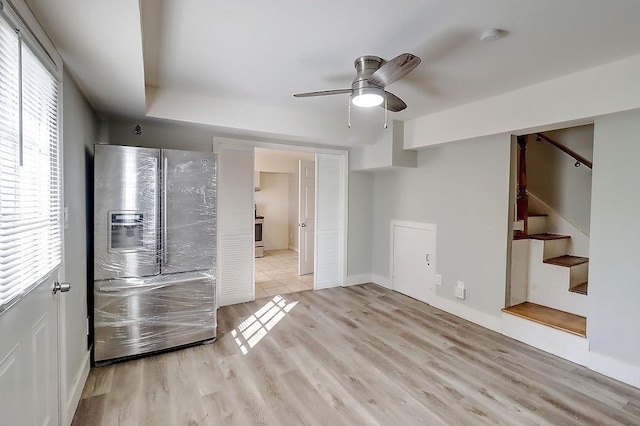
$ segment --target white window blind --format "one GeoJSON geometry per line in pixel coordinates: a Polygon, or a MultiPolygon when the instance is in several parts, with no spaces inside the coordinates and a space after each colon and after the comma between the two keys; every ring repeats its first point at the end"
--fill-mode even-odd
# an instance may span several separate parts
{"type": "Polygon", "coordinates": [[[41,281],[61,264],[61,245],[62,241],[60,217],[61,208],[60,161],[58,121],[58,82],[36,57],[31,49],[22,42],[12,26],[0,16],[0,313],[41,281]]]}

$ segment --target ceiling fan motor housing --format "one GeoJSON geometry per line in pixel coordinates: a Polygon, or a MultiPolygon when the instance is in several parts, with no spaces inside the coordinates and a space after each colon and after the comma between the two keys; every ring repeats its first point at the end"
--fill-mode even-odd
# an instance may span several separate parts
{"type": "Polygon", "coordinates": [[[368,81],[369,77],[380,68],[384,61],[380,57],[368,55],[370,56],[362,56],[356,59],[354,63],[357,73],[352,83],[352,90],[357,91],[355,90],[367,88],[385,90],[382,86],[377,85],[368,81]]]}

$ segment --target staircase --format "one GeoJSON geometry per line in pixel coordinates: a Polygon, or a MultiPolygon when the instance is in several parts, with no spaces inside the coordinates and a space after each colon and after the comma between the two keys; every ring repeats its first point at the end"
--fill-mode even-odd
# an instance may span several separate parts
{"type": "MultiPolygon", "coordinates": [[[[526,151],[527,145],[527,135],[516,136],[519,152],[518,161],[516,210],[517,220],[514,224],[514,238],[512,242],[508,307],[502,309],[501,330],[503,334],[581,365],[587,365],[589,349],[586,326],[589,258],[575,255],[588,253],[588,236],[560,216],[550,207],[535,197],[531,197],[527,189],[526,151]],[[571,236],[548,232],[551,227],[576,236],[574,242],[571,236]],[[529,211],[547,211],[550,216],[529,211]],[[576,253],[571,253],[575,246],[576,253]]],[[[569,149],[558,144],[542,133],[536,135],[576,159],[575,168],[582,164],[591,169],[592,164],[569,149]]]]}
{"type": "Polygon", "coordinates": [[[512,305],[502,311],[507,313],[586,338],[586,319],[588,284],[588,258],[569,254],[571,236],[548,233],[546,223],[547,215],[531,213],[529,217],[529,229],[533,234],[516,237],[513,242],[512,286],[520,286],[519,292],[513,288],[512,305]]]}

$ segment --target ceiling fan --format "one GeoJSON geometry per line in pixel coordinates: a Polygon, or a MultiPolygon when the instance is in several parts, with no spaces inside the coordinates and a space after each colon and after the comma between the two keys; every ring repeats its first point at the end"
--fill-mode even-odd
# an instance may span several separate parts
{"type": "Polygon", "coordinates": [[[385,87],[402,78],[419,65],[422,59],[409,53],[404,53],[388,61],[376,56],[369,55],[360,57],[355,60],[356,75],[350,88],[293,94],[294,97],[310,97],[343,94],[351,94],[351,103],[359,107],[368,107],[381,106],[389,111],[396,112],[404,110],[407,106],[405,102],[395,95],[385,90],[385,87]]]}

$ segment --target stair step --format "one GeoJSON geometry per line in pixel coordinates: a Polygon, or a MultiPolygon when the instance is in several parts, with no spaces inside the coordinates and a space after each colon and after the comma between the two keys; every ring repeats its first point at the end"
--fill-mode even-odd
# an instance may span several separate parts
{"type": "Polygon", "coordinates": [[[589,262],[589,258],[569,255],[562,256],[556,257],[544,260],[544,263],[565,267],[570,267],[575,266],[589,262]]]}
{"type": "Polygon", "coordinates": [[[588,293],[588,282],[584,282],[584,283],[578,285],[570,288],[569,291],[572,292],[580,294],[587,295],[588,293]]]}
{"type": "Polygon", "coordinates": [[[541,234],[535,234],[527,236],[527,238],[531,239],[540,240],[552,240],[563,239],[567,239],[571,238],[570,236],[566,235],[545,233],[541,234]]]}
{"type": "Polygon", "coordinates": [[[548,214],[540,213],[528,213],[528,217],[548,217],[548,214]]]}
{"type": "Polygon", "coordinates": [[[544,306],[529,302],[523,303],[502,309],[502,311],[525,319],[563,331],[582,337],[586,337],[586,317],[580,316],[566,312],[544,306]]]}

